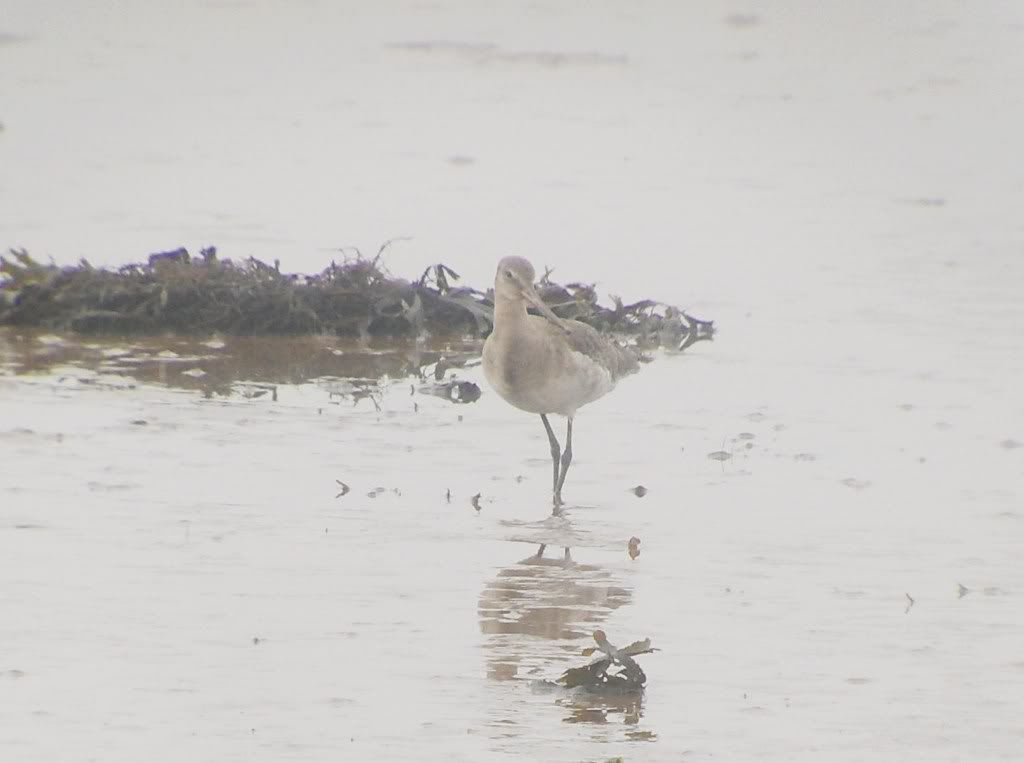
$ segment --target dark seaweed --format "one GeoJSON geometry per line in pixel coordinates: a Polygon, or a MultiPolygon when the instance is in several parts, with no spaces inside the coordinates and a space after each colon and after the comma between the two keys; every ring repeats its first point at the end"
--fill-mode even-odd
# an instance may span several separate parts
{"type": "MultiPolygon", "coordinates": [[[[446,264],[430,265],[415,283],[391,276],[380,262],[387,244],[371,259],[358,253],[313,275],[282,273],[277,260],[272,266],[252,257],[238,263],[218,257],[215,247],[205,248],[196,258],[183,248],[150,255],[146,263],[134,263],[115,269],[96,268],[83,259],[77,265],[61,267],[39,263],[23,250],[11,250],[0,262],[0,325],[29,326],[87,334],[149,334],[171,332],[180,334],[285,335],[324,334],[358,338],[483,337],[491,330],[493,307],[491,292],[453,286],[460,276],[446,264]]],[[[539,285],[541,295],[560,316],[583,321],[598,329],[631,337],[642,347],[682,349],[714,335],[713,323],[697,319],[676,307],[651,300],[625,304],[615,297],[611,306],[599,305],[594,286],[581,283],[556,284],[546,274],[539,285]]]]}

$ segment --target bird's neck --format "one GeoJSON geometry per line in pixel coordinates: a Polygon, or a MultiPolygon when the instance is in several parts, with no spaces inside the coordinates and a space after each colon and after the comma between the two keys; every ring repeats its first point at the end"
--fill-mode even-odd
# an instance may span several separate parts
{"type": "Polygon", "coordinates": [[[495,304],[495,318],[494,325],[495,331],[503,331],[513,330],[525,324],[527,315],[525,302],[521,300],[498,299],[495,304]]]}

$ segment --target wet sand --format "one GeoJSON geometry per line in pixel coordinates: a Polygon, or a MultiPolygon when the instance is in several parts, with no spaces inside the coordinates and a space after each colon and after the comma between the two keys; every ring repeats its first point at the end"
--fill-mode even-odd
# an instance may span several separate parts
{"type": "MultiPolygon", "coordinates": [[[[556,760],[717,758],[862,759],[865,749],[884,759],[930,760],[939,749],[978,760],[1012,758],[1019,746],[1024,519],[1020,509],[1020,446],[976,404],[942,404],[936,392],[961,380],[929,382],[930,397],[913,396],[890,372],[749,363],[723,342],[658,360],[579,415],[564,518],[549,516],[550,465],[541,424],[488,393],[464,406],[412,390],[406,377],[373,385],[373,399],[340,392],[336,378],[276,384],[276,395],[212,394],[102,369],[68,338],[3,332],[0,385],[3,599],[2,746],[20,759],[130,759],[142,749],[210,759],[422,758],[427,751],[467,760],[497,757],[556,760]],[[648,635],[664,651],[642,658],[650,682],[642,702],[584,701],[535,688],[576,662],[596,626],[621,643],[648,635]],[[737,379],[757,372],[757,404],[736,392],[737,379]],[[626,548],[631,535],[642,540],[635,561],[626,548]],[[858,391],[834,406],[835,390],[858,391]]],[[[131,354],[206,349],[189,367],[216,369],[232,348],[163,339],[140,343],[131,354]]],[[[95,352],[130,349],[123,341],[92,345],[95,352]]],[[[478,367],[454,373],[481,383],[478,367]]],[[[273,357],[282,340],[271,340],[262,357],[273,357]]]]}

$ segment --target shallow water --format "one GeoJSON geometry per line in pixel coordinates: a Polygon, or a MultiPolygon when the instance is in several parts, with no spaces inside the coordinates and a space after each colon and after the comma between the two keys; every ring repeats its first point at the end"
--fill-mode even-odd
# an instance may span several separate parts
{"type": "Polygon", "coordinates": [[[0,242],[42,257],[117,265],[160,249],[218,244],[222,257],[280,259],[285,270],[318,270],[346,244],[370,251],[396,235],[385,264],[409,279],[441,260],[481,287],[502,254],[523,253],[564,280],[598,281],[599,291],[678,303],[721,327],[715,342],[657,360],[578,416],[565,518],[550,518],[548,447],[539,421],[506,406],[485,388],[468,346],[362,347],[318,339],[153,338],[100,341],[0,331],[0,749],[17,760],[187,758],[226,760],[412,759],[677,760],[1016,760],[1023,745],[1024,352],[1023,166],[1011,154],[1024,127],[1020,94],[1024,25],[1020,3],[787,4],[757,11],[706,4],[471,5],[457,0],[358,7],[340,3],[211,2],[113,7],[12,1],[1,18],[0,242]],[[575,662],[596,626],[618,644],[648,635],[662,651],[640,659],[650,680],[642,705],[580,702],[531,688],[575,662]],[[484,394],[464,405],[433,385],[439,353],[484,394]]]}
{"type": "MultiPolygon", "coordinates": [[[[287,383],[297,353],[283,340],[190,341],[167,339],[91,342],[3,331],[0,385],[3,601],[3,747],[21,759],[130,758],[159,744],[172,757],[311,759],[341,755],[420,759],[426,750],[463,759],[752,758],[862,759],[865,749],[885,759],[931,759],[942,749],[976,759],[1012,758],[1021,743],[1020,709],[1024,518],[1021,512],[1020,445],[1006,420],[985,418],[983,401],[942,402],[939,392],[960,381],[921,383],[882,371],[805,366],[798,395],[792,368],[748,363],[721,340],[680,356],[663,356],[579,415],[564,518],[549,516],[550,467],[543,428],[487,392],[474,404],[459,404],[419,391],[416,377],[344,387],[348,352],[328,340],[296,340],[313,356],[313,345],[338,365],[287,383]],[[663,651],[642,658],[650,683],[641,703],[575,699],[535,688],[574,663],[597,626],[619,643],[649,635],[663,651]],[[224,368],[236,346],[243,357],[260,357],[264,380],[276,393],[251,396],[252,372],[232,385],[223,375],[214,394],[125,369],[127,358],[144,356],[165,367],[224,368]],[[736,380],[757,372],[757,405],[735,392],[736,380]],[[635,561],[626,548],[631,535],[642,540],[635,561]],[[830,403],[839,388],[852,392],[841,407],[830,403]]],[[[447,372],[480,383],[478,367],[447,372]]]]}

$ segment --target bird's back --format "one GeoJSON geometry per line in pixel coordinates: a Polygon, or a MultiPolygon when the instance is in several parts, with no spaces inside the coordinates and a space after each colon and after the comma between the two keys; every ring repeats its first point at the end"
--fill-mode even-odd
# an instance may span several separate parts
{"type": "Polygon", "coordinates": [[[639,367],[639,355],[627,346],[622,346],[587,324],[576,320],[566,321],[572,332],[567,335],[549,323],[549,331],[562,335],[572,351],[583,354],[595,361],[608,370],[614,382],[629,374],[636,372],[639,367]]]}

